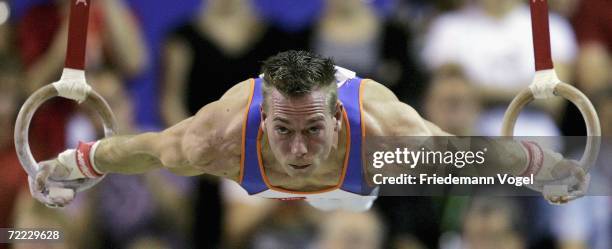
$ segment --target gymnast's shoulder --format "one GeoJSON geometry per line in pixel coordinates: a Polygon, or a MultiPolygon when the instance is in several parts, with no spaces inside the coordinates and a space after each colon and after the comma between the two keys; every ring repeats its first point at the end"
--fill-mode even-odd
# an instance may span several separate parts
{"type": "Polygon", "coordinates": [[[183,130],[180,135],[180,143],[175,147],[180,149],[177,153],[183,161],[182,165],[187,166],[182,168],[191,168],[198,169],[202,173],[232,178],[231,176],[235,175],[235,169],[238,169],[241,151],[242,131],[243,124],[251,87],[252,80],[247,80],[237,84],[227,91],[219,100],[210,103],[201,108],[194,116],[185,121],[181,130],[183,130]]]}
{"type": "Polygon", "coordinates": [[[194,116],[186,133],[188,140],[190,136],[197,138],[205,139],[207,144],[214,146],[218,146],[220,141],[226,142],[231,141],[241,141],[242,128],[252,89],[252,80],[250,79],[241,82],[235,85],[231,88],[218,100],[210,103],[201,108],[194,116]]]}
{"type": "Polygon", "coordinates": [[[385,86],[373,80],[365,79],[362,83],[362,98],[361,102],[362,106],[362,115],[366,133],[367,136],[404,136],[433,135],[428,126],[427,121],[422,118],[416,110],[409,105],[401,102],[393,92],[385,86]]]}

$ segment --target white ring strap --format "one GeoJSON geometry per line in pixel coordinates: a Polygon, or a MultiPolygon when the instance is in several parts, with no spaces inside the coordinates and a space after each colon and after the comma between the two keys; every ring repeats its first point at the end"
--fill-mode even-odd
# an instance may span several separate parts
{"type": "Polygon", "coordinates": [[[82,103],[87,97],[91,90],[91,87],[86,83],[85,76],[85,72],[82,70],[73,69],[69,68],[64,68],[62,75],[59,81],[52,83],[57,91],[59,96],[77,101],[78,103],[82,103]]]}
{"type": "Polygon", "coordinates": [[[536,71],[532,82],[529,87],[533,95],[537,99],[545,99],[550,98],[555,96],[554,91],[557,84],[561,83],[554,70],[555,69],[548,69],[536,71]]]}

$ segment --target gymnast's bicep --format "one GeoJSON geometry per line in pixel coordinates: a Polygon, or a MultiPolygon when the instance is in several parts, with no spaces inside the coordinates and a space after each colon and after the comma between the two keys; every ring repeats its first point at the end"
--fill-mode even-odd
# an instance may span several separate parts
{"type": "Polygon", "coordinates": [[[243,84],[239,84],[231,90],[234,94],[227,94],[219,100],[208,104],[202,108],[196,115],[185,121],[184,125],[178,124],[175,131],[171,128],[167,132],[170,145],[165,148],[168,160],[162,160],[164,167],[177,174],[186,175],[208,174],[231,178],[239,173],[239,167],[242,138],[242,127],[248,98],[245,93],[249,91],[235,91],[243,84]]]}

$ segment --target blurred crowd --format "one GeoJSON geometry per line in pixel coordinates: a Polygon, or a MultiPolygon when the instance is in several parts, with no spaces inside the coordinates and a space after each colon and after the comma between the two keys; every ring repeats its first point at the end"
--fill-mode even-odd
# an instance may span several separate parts
{"type": "MultiPolygon", "coordinates": [[[[160,130],[193,115],[203,106],[217,99],[235,83],[259,75],[260,63],[267,57],[288,49],[309,50],[333,58],[337,64],[386,85],[403,101],[413,106],[427,119],[449,132],[458,135],[499,135],[504,110],[513,97],[532,81],[534,64],[528,1],[516,0],[191,0],[172,1],[152,0],[92,0],[86,58],[87,81],[108,101],[117,118],[121,134],[160,130]]],[[[0,244],[0,248],[348,248],[444,249],[473,248],[559,248],[563,249],[612,248],[612,198],[608,196],[589,196],[560,207],[550,205],[538,197],[379,197],[372,211],[364,213],[338,212],[323,213],[297,201],[275,201],[251,198],[234,183],[209,177],[179,177],[164,171],[132,176],[110,175],[92,190],[79,194],[75,202],[64,209],[48,209],[30,198],[26,176],[18,162],[12,140],[14,121],[21,104],[34,90],[59,79],[66,51],[68,0],[0,0],[0,227],[61,228],[67,237],[62,243],[42,243],[0,244]]],[[[549,0],[552,55],[556,71],[562,81],[571,83],[589,96],[599,113],[603,136],[612,136],[612,2],[608,0],[549,0]]],[[[95,140],[103,135],[93,111],[66,100],[55,99],[42,106],[33,118],[29,142],[37,161],[48,159],[79,142],[95,140]]],[[[580,112],[565,100],[558,98],[533,103],[519,117],[515,134],[523,136],[582,136],[586,133],[580,112]]],[[[603,144],[602,155],[592,174],[612,183],[612,144],[603,144]]],[[[566,155],[579,155],[584,147],[580,144],[561,144],[559,148],[566,155]]],[[[604,184],[598,188],[612,189],[612,184],[604,184]]]]}

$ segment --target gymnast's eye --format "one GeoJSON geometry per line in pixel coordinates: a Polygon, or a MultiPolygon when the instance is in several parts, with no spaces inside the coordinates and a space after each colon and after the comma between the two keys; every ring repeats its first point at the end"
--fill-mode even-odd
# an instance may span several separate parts
{"type": "Polygon", "coordinates": [[[316,126],[315,127],[311,127],[308,129],[308,133],[311,134],[316,134],[320,132],[321,128],[316,126]]]}
{"type": "Polygon", "coordinates": [[[290,130],[284,127],[280,126],[276,127],[275,129],[278,134],[285,135],[290,133],[290,130]]]}

